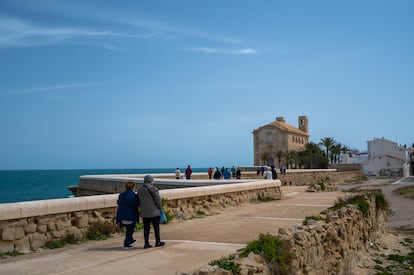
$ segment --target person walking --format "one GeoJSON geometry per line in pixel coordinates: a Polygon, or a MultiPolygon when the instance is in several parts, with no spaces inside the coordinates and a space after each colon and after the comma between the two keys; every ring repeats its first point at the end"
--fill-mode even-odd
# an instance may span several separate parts
{"type": "Polygon", "coordinates": [[[211,166],[208,171],[208,175],[210,180],[212,179],[213,170],[211,166]]]}
{"type": "Polygon", "coordinates": [[[241,172],[240,168],[237,168],[236,175],[236,179],[241,179],[241,172]]]}
{"type": "Polygon", "coordinates": [[[134,246],[136,242],[133,238],[134,228],[135,230],[135,224],[139,219],[139,211],[138,213],[139,200],[137,196],[133,190],[135,187],[135,182],[128,181],[125,185],[125,192],[120,193],[117,201],[118,207],[116,215],[116,219],[121,225],[126,227],[126,230],[123,249],[130,249],[134,246]]]}
{"type": "Polygon", "coordinates": [[[175,175],[176,179],[180,179],[181,171],[178,167],[175,171],[175,175]]]}
{"type": "Polygon", "coordinates": [[[151,175],[146,175],[144,178],[144,182],[143,186],[138,189],[138,195],[140,203],[141,215],[143,219],[144,229],[144,243],[145,241],[144,249],[151,248],[152,246],[149,241],[150,227],[152,223],[154,231],[155,239],[155,246],[157,247],[164,246],[166,242],[162,242],[160,238],[160,211],[162,207],[161,203],[161,199],[157,188],[153,184],[154,180],[151,175]]]}
{"type": "Polygon", "coordinates": [[[192,170],[190,165],[188,165],[188,168],[187,166],[185,173],[187,181],[188,180],[191,178],[192,170]]]}

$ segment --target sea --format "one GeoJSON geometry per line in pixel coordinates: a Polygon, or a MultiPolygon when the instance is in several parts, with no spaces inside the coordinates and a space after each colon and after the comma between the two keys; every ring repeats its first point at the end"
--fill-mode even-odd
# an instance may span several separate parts
{"type": "MultiPolygon", "coordinates": [[[[69,190],[67,186],[78,185],[79,179],[81,175],[94,175],[117,174],[141,174],[174,173],[176,168],[152,168],[148,169],[86,169],[40,170],[0,170],[0,203],[8,203],[48,199],[65,198],[72,197],[72,194],[69,190]]],[[[206,172],[209,168],[192,168],[193,172],[206,172]]],[[[184,172],[186,169],[179,168],[184,172]]]]}

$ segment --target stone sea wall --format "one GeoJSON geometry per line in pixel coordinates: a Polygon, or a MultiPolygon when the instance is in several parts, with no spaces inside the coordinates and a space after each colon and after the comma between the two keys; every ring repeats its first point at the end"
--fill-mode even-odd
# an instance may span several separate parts
{"type": "MultiPolygon", "coordinates": [[[[9,252],[14,251],[27,252],[32,251],[44,246],[49,241],[66,239],[79,240],[85,237],[89,228],[97,223],[108,223],[114,226],[118,194],[104,195],[25,202],[0,204],[0,252],[9,252]]],[[[259,181],[242,183],[164,190],[160,190],[161,197],[166,201],[165,210],[178,219],[185,219],[193,217],[198,211],[202,211],[206,214],[230,206],[255,201],[266,197],[281,198],[280,181],[265,180],[259,181]]]]}

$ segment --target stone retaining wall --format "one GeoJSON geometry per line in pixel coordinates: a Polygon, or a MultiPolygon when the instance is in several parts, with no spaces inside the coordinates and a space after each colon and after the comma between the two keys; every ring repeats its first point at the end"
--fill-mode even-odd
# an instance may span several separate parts
{"type": "MultiPolygon", "coordinates": [[[[352,270],[357,266],[363,252],[373,248],[381,239],[386,229],[386,210],[376,208],[376,204],[375,197],[367,197],[369,205],[369,209],[366,214],[359,210],[358,205],[348,205],[336,211],[329,210],[326,215],[328,222],[322,221],[312,222],[312,225],[290,228],[281,228],[277,237],[288,242],[288,246],[293,260],[290,266],[289,274],[295,275],[306,274],[310,275],[353,274],[352,270]]],[[[272,274],[269,268],[262,257],[251,252],[248,257],[244,258],[236,257],[235,262],[239,264],[241,268],[241,274],[272,274]]],[[[196,275],[232,274],[216,266],[213,267],[208,265],[191,274],[196,275]]]]}
{"type": "MultiPolygon", "coordinates": [[[[107,222],[114,226],[118,194],[105,195],[24,202],[0,204],[0,252],[10,252],[14,250],[25,252],[35,250],[45,245],[47,241],[69,238],[79,240],[85,237],[89,227],[98,222],[103,223],[107,222]]],[[[166,200],[165,210],[178,219],[186,219],[196,215],[198,210],[207,214],[229,206],[254,201],[266,197],[281,198],[280,181],[265,180],[261,181],[233,184],[225,184],[212,186],[165,190],[160,190],[161,197],[166,200]]]]}
{"type": "Polygon", "coordinates": [[[369,206],[369,211],[365,214],[359,210],[357,205],[349,205],[337,211],[328,213],[327,218],[331,221],[327,223],[320,221],[312,225],[304,226],[302,230],[288,230],[280,229],[279,236],[289,241],[293,248],[294,255],[294,259],[291,267],[294,274],[307,274],[311,275],[336,274],[351,274],[352,269],[357,266],[361,251],[367,251],[370,247],[381,239],[386,229],[386,214],[385,210],[376,209],[375,197],[368,198],[369,206]]]}
{"type": "Polygon", "coordinates": [[[309,170],[303,169],[305,170],[298,170],[288,171],[287,173],[283,174],[278,173],[278,178],[281,182],[283,186],[286,185],[308,185],[314,183],[322,182],[332,184],[340,184],[350,182],[356,178],[362,177],[362,171],[356,171],[338,172],[334,169],[326,169],[318,171],[317,169],[309,170]]]}

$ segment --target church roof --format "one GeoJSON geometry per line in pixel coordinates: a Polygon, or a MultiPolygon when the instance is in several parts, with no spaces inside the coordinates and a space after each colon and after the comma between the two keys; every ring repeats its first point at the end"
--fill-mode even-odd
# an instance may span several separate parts
{"type": "Polygon", "coordinates": [[[283,131],[297,134],[305,136],[309,136],[309,134],[293,126],[283,122],[275,120],[275,121],[272,122],[263,126],[262,126],[255,130],[253,131],[255,132],[265,127],[276,127],[283,131]]]}

